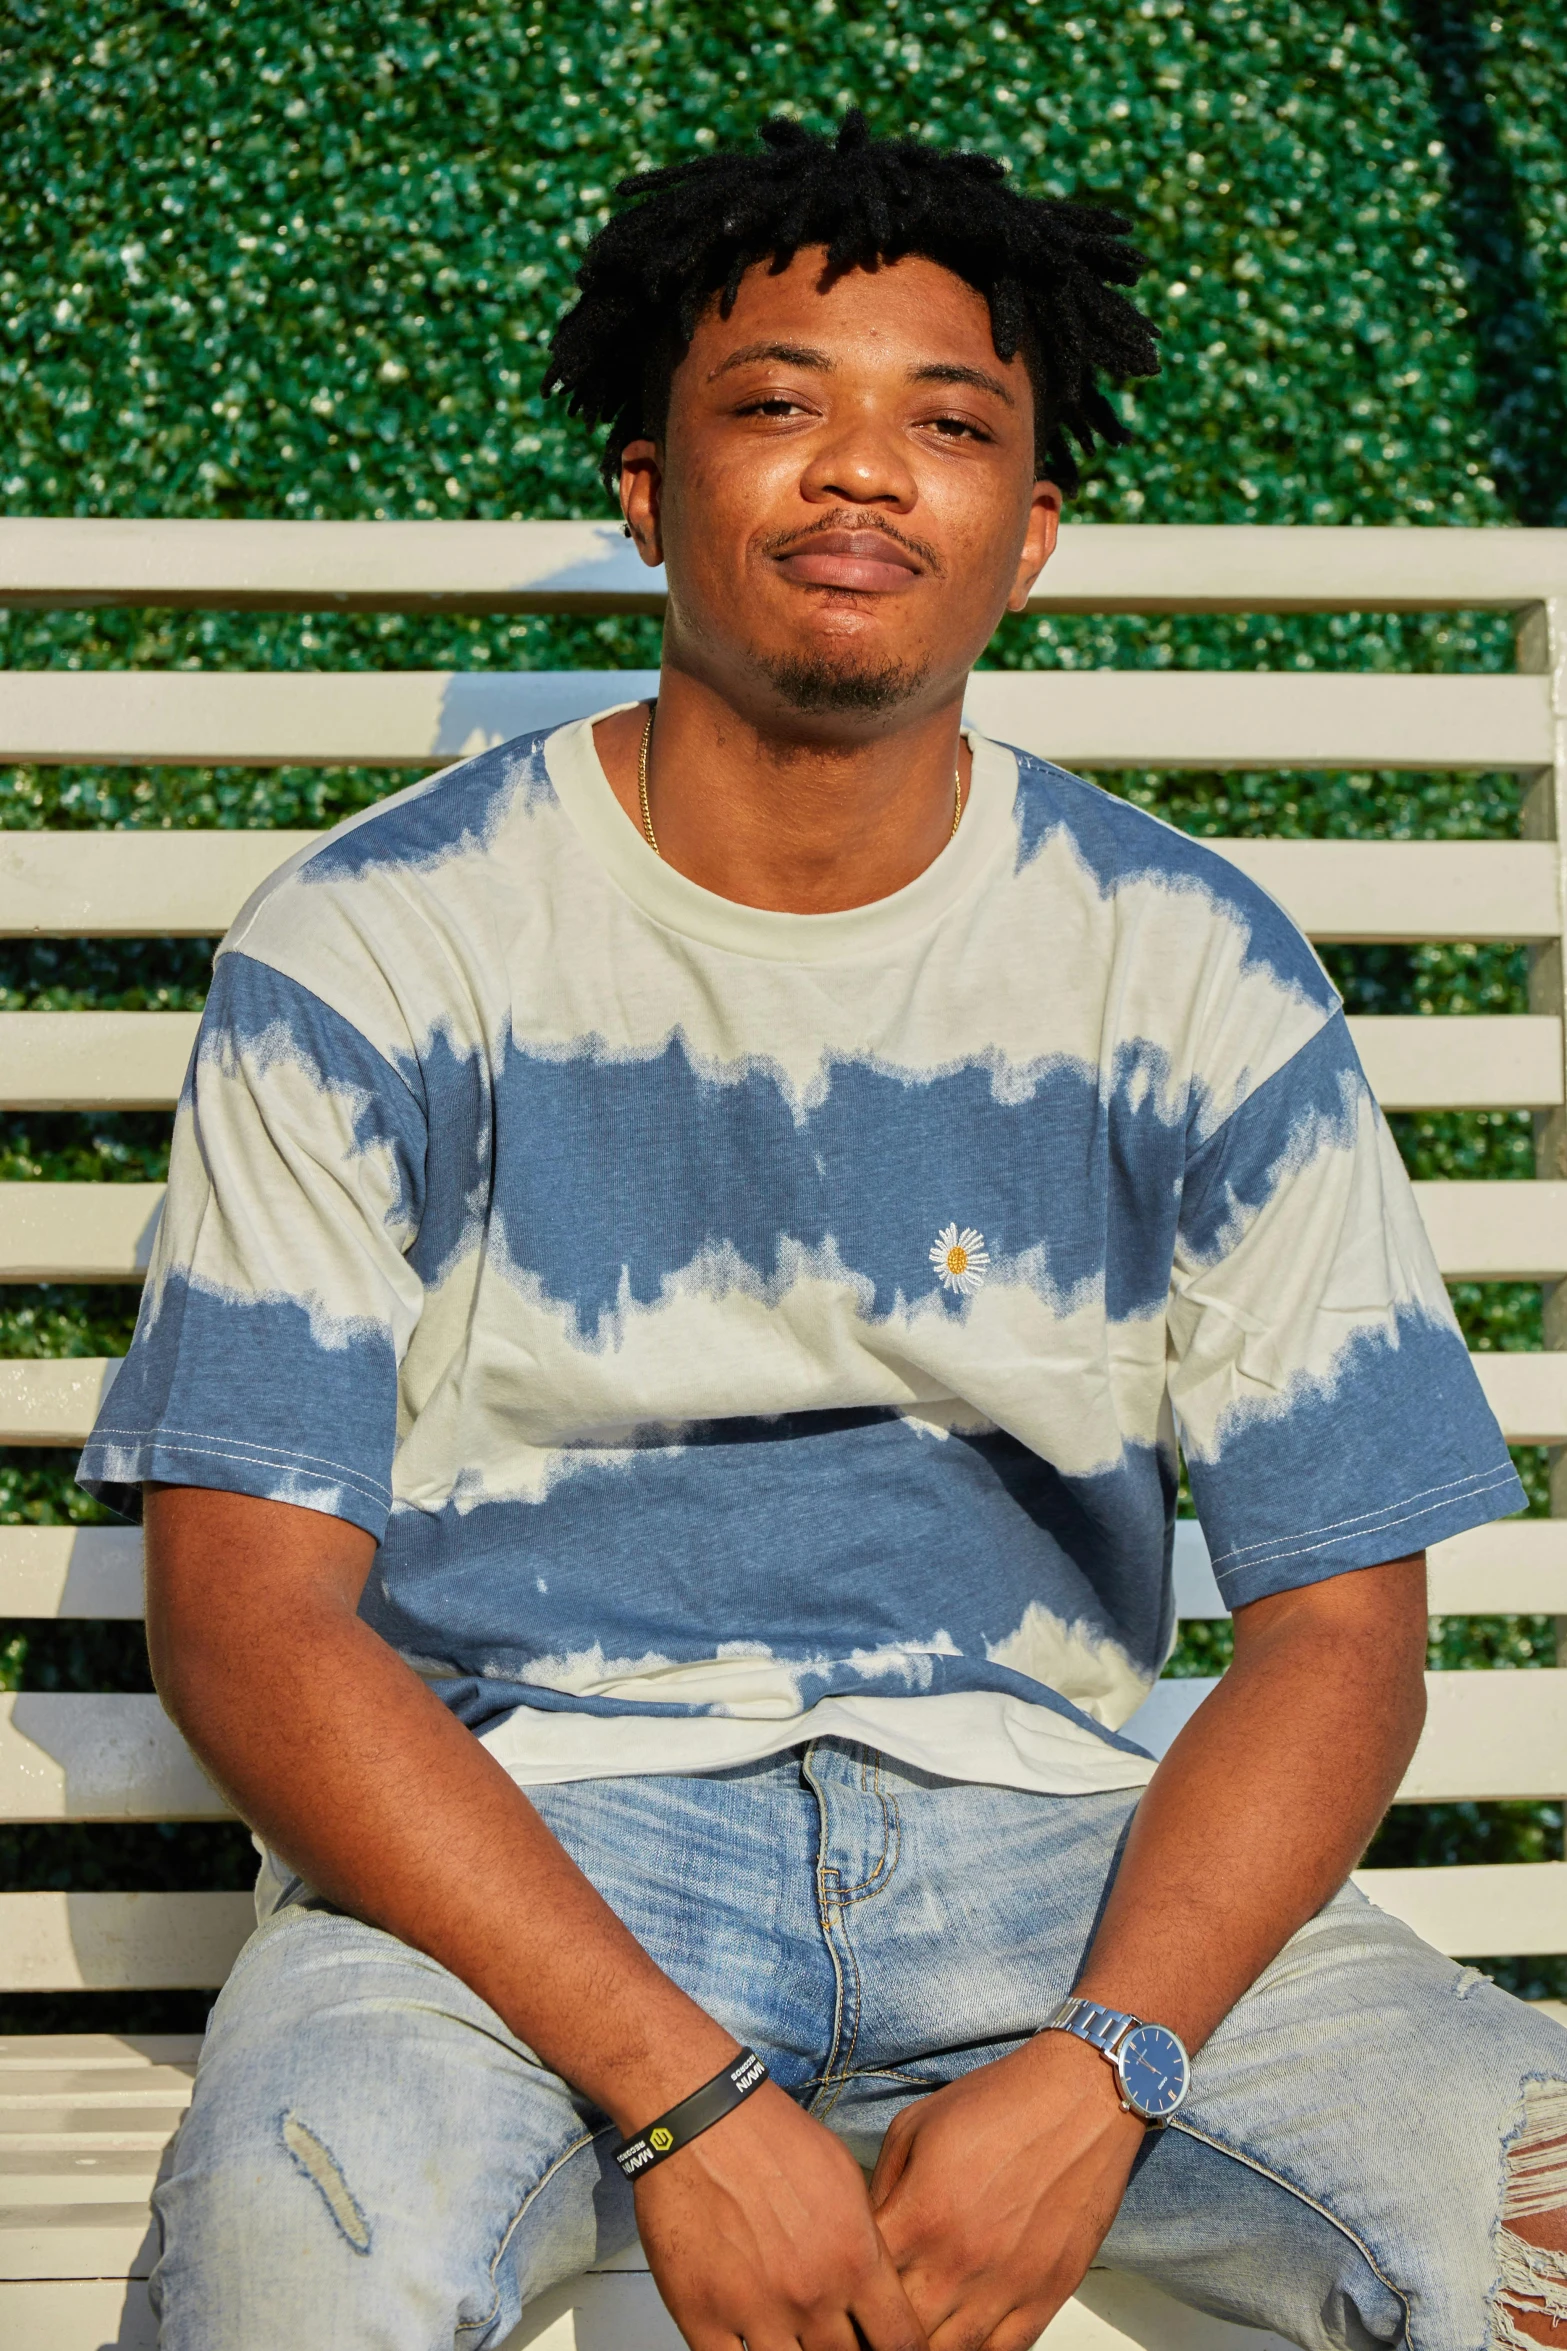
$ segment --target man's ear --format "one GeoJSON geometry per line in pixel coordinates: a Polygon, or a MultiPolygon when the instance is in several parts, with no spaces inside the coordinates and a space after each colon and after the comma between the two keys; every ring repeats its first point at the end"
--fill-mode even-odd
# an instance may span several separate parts
{"type": "Polygon", "coordinates": [[[655,568],[663,562],[661,527],[661,450],[651,439],[630,440],[621,451],[619,493],[627,534],[632,538],[644,563],[655,568]]]}
{"type": "Polygon", "coordinates": [[[1037,577],[1056,548],[1063,498],[1060,488],[1047,478],[1034,482],[1029,520],[1012,592],[1008,599],[1007,610],[1015,612],[1024,610],[1037,577]]]}

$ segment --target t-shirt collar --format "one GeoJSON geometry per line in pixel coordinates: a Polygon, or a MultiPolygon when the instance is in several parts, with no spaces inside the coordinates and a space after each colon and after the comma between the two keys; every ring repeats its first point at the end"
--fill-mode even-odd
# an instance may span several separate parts
{"type": "Polygon", "coordinates": [[[1012,815],[1017,788],[1017,764],[1012,752],[965,727],[973,761],[971,786],[958,831],[928,867],[904,888],[860,907],[825,913],[797,913],[749,907],[703,888],[655,855],[616,799],[596,752],[592,728],[624,703],[561,727],[547,738],[545,762],[557,795],[591,855],[621,890],[659,924],[720,949],[767,960],[822,964],[884,954],[901,941],[929,927],[972,887],[1013,835],[1012,815]]]}

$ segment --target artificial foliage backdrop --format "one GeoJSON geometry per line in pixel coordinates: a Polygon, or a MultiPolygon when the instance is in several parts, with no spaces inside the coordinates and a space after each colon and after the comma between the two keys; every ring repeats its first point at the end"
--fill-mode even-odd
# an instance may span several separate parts
{"type": "MultiPolygon", "coordinates": [[[[1164,330],[1162,375],[1119,396],[1138,443],[1091,470],[1077,511],[1095,521],[1567,525],[1567,28],[1557,0],[1244,0],[997,0],[988,8],[901,0],[617,0],[445,0],[12,0],[0,29],[0,511],[21,515],[529,517],[603,513],[590,440],[537,392],[547,336],[621,174],[747,136],[774,110],[826,129],[857,104],[878,133],[914,132],[996,153],[1033,192],[1111,199],[1132,214],[1151,265],[1140,296],[1164,330]]],[[[82,612],[0,616],[3,666],[608,666],[657,658],[652,621],[82,612]]],[[[1426,618],[1009,620],[989,656],[1003,665],[1500,668],[1513,658],[1504,622],[1458,613],[1426,618]]],[[[1105,780],[1195,832],[1473,837],[1516,829],[1516,785],[1507,777],[1128,775],[1105,780]]],[[[333,820],[404,779],[360,771],[0,771],[3,825],[309,825],[333,820]]],[[[238,1830],[0,1830],[4,1882],[22,1886],[243,1885],[251,1857],[238,1830]]],[[[0,1006],[183,1007],[201,1002],[211,943],[0,945],[0,1006]]],[[[1353,1009],[1520,1009],[1522,955],[1490,947],[1334,951],[1331,965],[1353,1009]]],[[[167,1149],[163,1118],[0,1116],[0,1179],[157,1177],[167,1149]]],[[[1550,1858],[1562,1849],[1557,1807],[1467,1806],[1395,1810],[1375,1859],[1550,1858]]],[[[138,1626],[0,1626],[0,1685],[147,1688],[138,1626]]],[[[135,1314],[128,1290],[55,1287],[0,1290],[0,1354],[118,1353],[135,1314]]],[[[1529,1177],[1528,1120],[1507,1116],[1396,1121],[1414,1172],[1529,1177]]],[[[1554,1662],[1548,1619],[1434,1621],[1432,1664],[1492,1671],[1554,1662]]],[[[0,2003],[0,2026],[178,2024],[200,2016],[201,1995],[0,2003]]],[[[0,1520],[92,1517],[59,1454],[0,1452],[0,1520]]],[[[1539,1293],[1499,1284],[1458,1293],[1473,1345],[1539,1345],[1539,1293]]],[[[1171,1670],[1210,1671],[1224,1661],[1227,1627],[1189,1631],[1171,1670]]],[[[1499,1957],[1492,1965],[1521,1990],[1567,1990],[1567,1970],[1499,1957]]],[[[1519,1456],[1541,1508],[1543,1463],[1519,1456]]]]}

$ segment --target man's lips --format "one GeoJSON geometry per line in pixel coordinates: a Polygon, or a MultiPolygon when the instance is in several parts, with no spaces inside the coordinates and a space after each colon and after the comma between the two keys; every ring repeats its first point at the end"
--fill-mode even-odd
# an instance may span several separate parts
{"type": "Polygon", "coordinates": [[[925,569],[917,557],[878,531],[829,531],[812,536],[775,558],[781,573],[798,584],[864,592],[888,592],[907,588],[925,569]]]}

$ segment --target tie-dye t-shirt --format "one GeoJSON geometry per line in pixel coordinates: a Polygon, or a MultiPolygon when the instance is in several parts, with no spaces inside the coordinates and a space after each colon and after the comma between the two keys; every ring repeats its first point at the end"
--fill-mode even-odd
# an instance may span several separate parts
{"type": "Polygon", "coordinates": [[[1232,1604],[1400,1555],[1522,1505],[1522,1493],[1459,1336],[1400,1163],[1321,965],[1275,904],[1219,856],[1077,777],[974,736],[973,792],[955,839],[908,888],[863,908],[811,917],[749,908],[706,892],[654,856],[609,790],[587,721],[497,748],[388,800],[292,860],[250,900],[224,944],[177,1121],[169,1193],[135,1339],[82,1460],[88,1490],[131,1512],[143,1479],[233,1490],[349,1519],[379,1542],[362,1613],[522,1780],[718,1767],[835,1731],[945,1775],[1066,1791],[1138,1785],[1152,1766],[1123,1731],[1168,1654],[1178,1441],[1221,1588],[1232,1604]]]}

